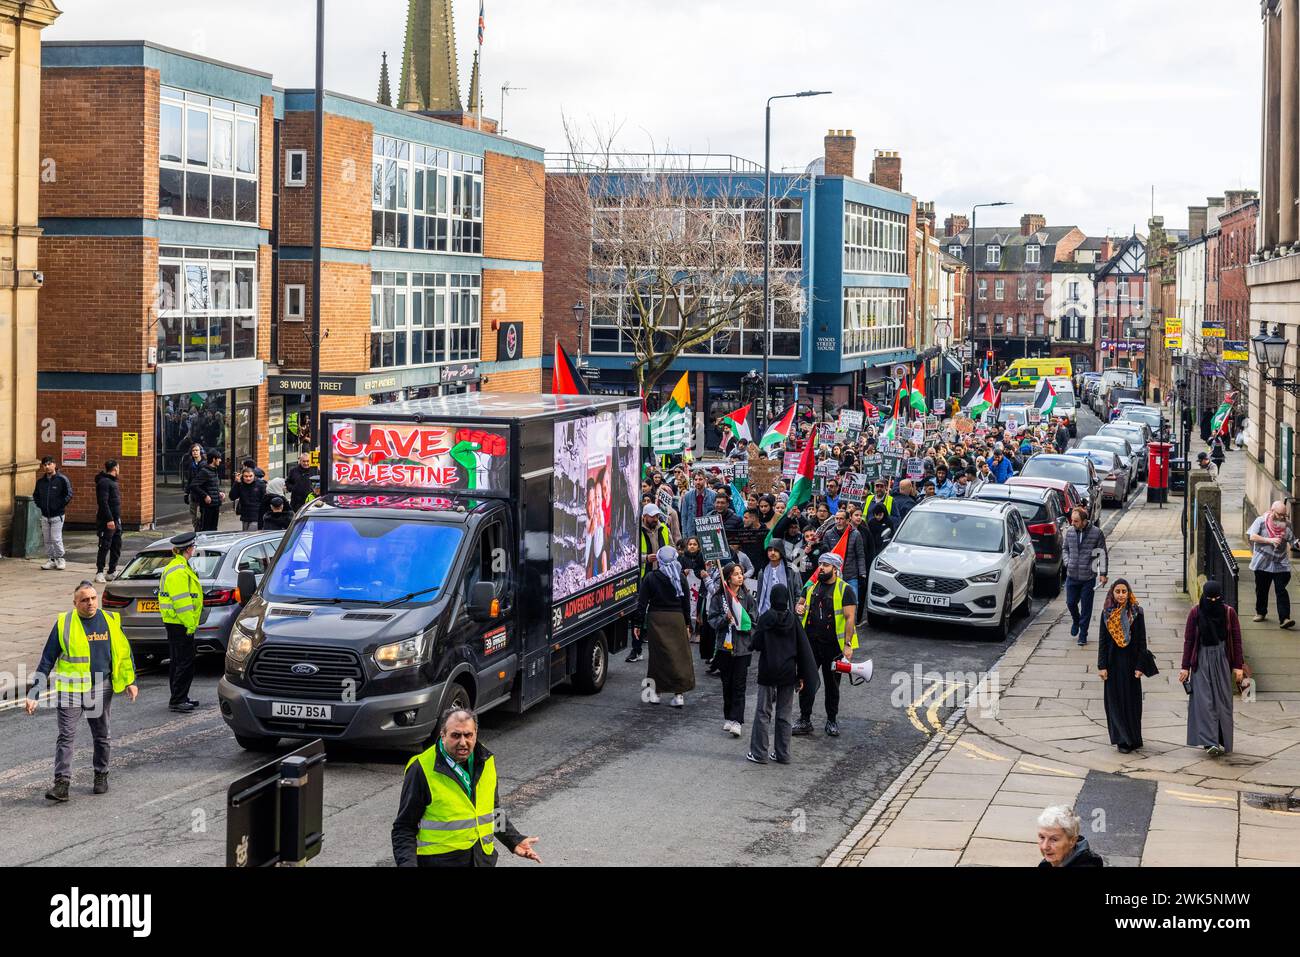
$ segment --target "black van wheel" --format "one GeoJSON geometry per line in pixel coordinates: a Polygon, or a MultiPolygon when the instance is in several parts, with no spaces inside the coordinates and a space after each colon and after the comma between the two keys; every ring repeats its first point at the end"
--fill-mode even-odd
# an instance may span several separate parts
{"type": "Polygon", "coordinates": [[[235,737],[238,744],[245,750],[256,752],[269,752],[278,749],[280,737],[249,736],[236,733],[235,737]]]}
{"type": "Polygon", "coordinates": [[[451,692],[438,718],[438,725],[440,731],[442,715],[453,709],[473,711],[469,693],[462,684],[456,682],[451,685],[451,692]]]}
{"type": "Polygon", "coordinates": [[[573,687],[582,694],[593,694],[599,692],[604,686],[608,672],[608,651],[603,633],[596,633],[582,640],[579,644],[577,655],[577,667],[572,679],[573,687]]]}

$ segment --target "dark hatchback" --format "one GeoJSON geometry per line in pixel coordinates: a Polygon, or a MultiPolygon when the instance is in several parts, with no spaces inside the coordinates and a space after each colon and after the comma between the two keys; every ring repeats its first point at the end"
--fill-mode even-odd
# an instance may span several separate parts
{"type": "Polygon", "coordinates": [[[998,502],[1007,501],[1013,503],[1024,519],[1035,549],[1034,578],[1035,591],[1041,596],[1052,597],[1059,593],[1064,574],[1063,555],[1063,537],[1067,519],[1059,507],[1060,497],[1058,492],[1050,488],[1025,485],[985,484],[973,494],[973,499],[998,502]]]}

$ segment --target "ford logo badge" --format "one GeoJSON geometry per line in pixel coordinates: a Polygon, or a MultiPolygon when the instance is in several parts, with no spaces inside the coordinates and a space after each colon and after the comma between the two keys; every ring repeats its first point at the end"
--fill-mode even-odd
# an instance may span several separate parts
{"type": "Polygon", "coordinates": [[[295,664],[290,669],[292,674],[300,676],[309,676],[317,674],[320,670],[318,666],[304,662],[295,664]]]}

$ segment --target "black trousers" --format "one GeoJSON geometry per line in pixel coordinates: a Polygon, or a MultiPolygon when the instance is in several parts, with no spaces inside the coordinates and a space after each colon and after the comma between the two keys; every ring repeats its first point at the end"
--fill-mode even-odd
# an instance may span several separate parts
{"type": "MultiPolygon", "coordinates": [[[[828,721],[837,721],[840,696],[840,684],[843,675],[831,667],[835,661],[842,656],[837,642],[833,641],[829,643],[813,639],[810,644],[821,673],[825,710],[828,721]]],[[[818,688],[816,683],[807,683],[799,697],[800,716],[802,721],[810,721],[818,688]]]]}
{"type": "Polygon", "coordinates": [[[752,654],[736,656],[727,651],[719,651],[714,655],[721,674],[724,720],[733,721],[740,724],[744,723],[747,680],[752,654]]]}
{"type": "Polygon", "coordinates": [[[169,649],[169,663],[170,707],[184,703],[187,699],[195,671],[195,644],[193,636],[187,634],[185,626],[177,623],[165,623],[169,649]]]}
{"type": "Polygon", "coordinates": [[[708,661],[714,657],[715,650],[716,636],[714,629],[706,622],[702,621],[699,625],[698,629],[699,639],[699,653],[701,660],[708,661]]]}
{"type": "Polygon", "coordinates": [[[200,531],[216,531],[218,527],[220,511],[220,503],[215,503],[212,505],[204,505],[200,507],[201,523],[200,531]]]}
{"type": "Polygon", "coordinates": [[[97,571],[112,575],[116,570],[122,547],[122,537],[120,523],[116,523],[116,528],[111,531],[101,525],[97,530],[98,536],[97,571]]]}
{"type": "Polygon", "coordinates": [[[1255,570],[1255,584],[1256,614],[1267,615],[1268,599],[1270,587],[1275,591],[1279,621],[1285,621],[1290,618],[1290,602],[1287,589],[1291,576],[1290,572],[1273,573],[1260,570],[1255,570]]]}

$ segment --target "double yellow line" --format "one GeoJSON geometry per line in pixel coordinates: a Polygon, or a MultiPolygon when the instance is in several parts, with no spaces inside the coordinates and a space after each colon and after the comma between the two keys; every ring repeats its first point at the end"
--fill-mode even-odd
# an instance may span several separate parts
{"type": "Polygon", "coordinates": [[[909,720],[917,730],[928,737],[939,735],[977,756],[986,760],[1005,761],[1009,759],[991,752],[950,733],[939,718],[939,709],[946,706],[957,692],[967,688],[966,682],[943,681],[931,682],[925,691],[907,707],[906,712],[909,720]],[[921,707],[925,707],[925,724],[921,722],[920,713],[921,707]]]}

